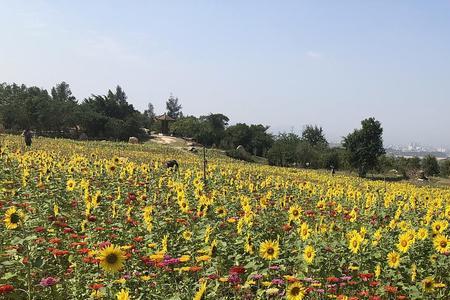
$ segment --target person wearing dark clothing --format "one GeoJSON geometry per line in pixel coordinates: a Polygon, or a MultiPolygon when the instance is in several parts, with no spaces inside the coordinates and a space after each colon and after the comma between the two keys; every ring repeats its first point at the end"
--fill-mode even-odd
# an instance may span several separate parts
{"type": "Polygon", "coordinates": [[[167,161],[165,165],[166,165],[166,168],[175,170],[176,171],[177,171],[179,166],[177,161],[175,160],[169,160],[171,161],[167,161]]]}
{"type": "Polygon", "coordinates": [[[26,146],[31,147],[32,141],[32,134],[30,129],[26,129],[23,133],[24,138],[26,146]]]}
{"type": "Polygon", "coordinates": [[[331,166],[331,175],[334,176],[335,174],[335,167],[333,166],[331,166]]]}

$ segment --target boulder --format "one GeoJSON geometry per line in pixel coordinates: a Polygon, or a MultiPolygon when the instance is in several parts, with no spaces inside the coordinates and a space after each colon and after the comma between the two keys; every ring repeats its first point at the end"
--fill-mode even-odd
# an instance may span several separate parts
{"type": "Polygon", "coordinates": [[[240,145],[235,149],[241,152],[246,153],[247,152],[244,147],[245,146],[240,145]]]}
{"type": "Polygon", "coordinates": [[[429,179],[425,176],[425,172],[422,170],[421,169],[418,173],[418,180],[422,181],[426,181],[429,179]]]}
{"type": "Polygon", "coordinates": [[[81,133],[79,137],[79,140],[81,141],[85,141],[89,138],[88,137],[86,133],[81,133]]]}
{"type": "Polygon", "coordinates": [[[129,141],[127,141],[131,144],[137,144],[139,143],[139,139],[136,137],[129,137],[129,141]]]}

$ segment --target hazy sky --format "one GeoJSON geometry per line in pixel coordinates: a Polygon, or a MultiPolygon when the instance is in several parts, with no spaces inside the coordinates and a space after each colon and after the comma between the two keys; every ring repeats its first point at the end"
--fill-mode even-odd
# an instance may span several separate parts
{"type": "Polygon", "coordinates": [[[220,111],[231,118],[231,123],[242,122],[271,125],[272,129],[299,132],[305,124],[320,124],[331,141],[337,141],[360,124],[361,119],[372,115],[383,123],[385,144],[406,144],[413,141],[434,146],[450,145],[450,0],[365,1],[361,0],[297,1],[187,1],[36,1],[0,0],[0,82],[23,83],[49,89],[60,81],[68,81],[75,96],[80,100],[92,94],[102,94],[120,84],[137,109],[144,110],[148,102],[153,102],[158,114],[165,109],[165,101],[171,93],[180,98],[184,113],[197,115],[220,111]]]}

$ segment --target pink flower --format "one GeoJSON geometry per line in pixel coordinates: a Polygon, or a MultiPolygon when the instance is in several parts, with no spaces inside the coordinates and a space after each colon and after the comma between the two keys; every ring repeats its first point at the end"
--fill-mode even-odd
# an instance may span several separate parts
{"type": "Polygon", "coordinates": [[[262,277],[263,279],[263,275],[261,274],[254,274],[253,276],[252,274],[252,279],[257,280],[261,279],[262,277]]]}
{"type": "Polygon", "coordinates": [[[41,286],[46,287],[55,285],[58,281],[59,283],[59,279],[51,277],[49,277],[41,279],[40,284],[41,286]]]}
{"type": "Polygon", "coordinates": [[[273,279],[271,282],[273,283],[271,284],[280,285],[284,284],[284,281],[281,279],[273,279]]]}

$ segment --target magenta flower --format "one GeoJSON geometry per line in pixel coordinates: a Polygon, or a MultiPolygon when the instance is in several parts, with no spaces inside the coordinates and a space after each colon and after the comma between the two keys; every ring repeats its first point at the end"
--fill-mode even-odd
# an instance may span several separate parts
{"type": "Polygon", "coordinates": [[[280,285],[284,284],[284,281],[281,279],[273,279],[271,282],[273,283],[271,284],[280,285]]]}
{"type": "Polygon", "coordinates": [[[51,277],[49,277],[41,279],[40,284],[43,287],[47,287],[52,286],[59,282],[59,279],[51,277]]]}
{"type": "Polygon", "coordinates": [[[242,281],[241,280],[238,274],[231,274],[228,278],[228,282],[232,283],[233,284],[238,284],[242,281]]]}
{"type": "Polygon", "coordinates": [[[263,279],[263,275],[261,274],[254,274],[253,276],[252,274],[252,279],[257,280],[261,279],[262,277],[263,279]]]}

